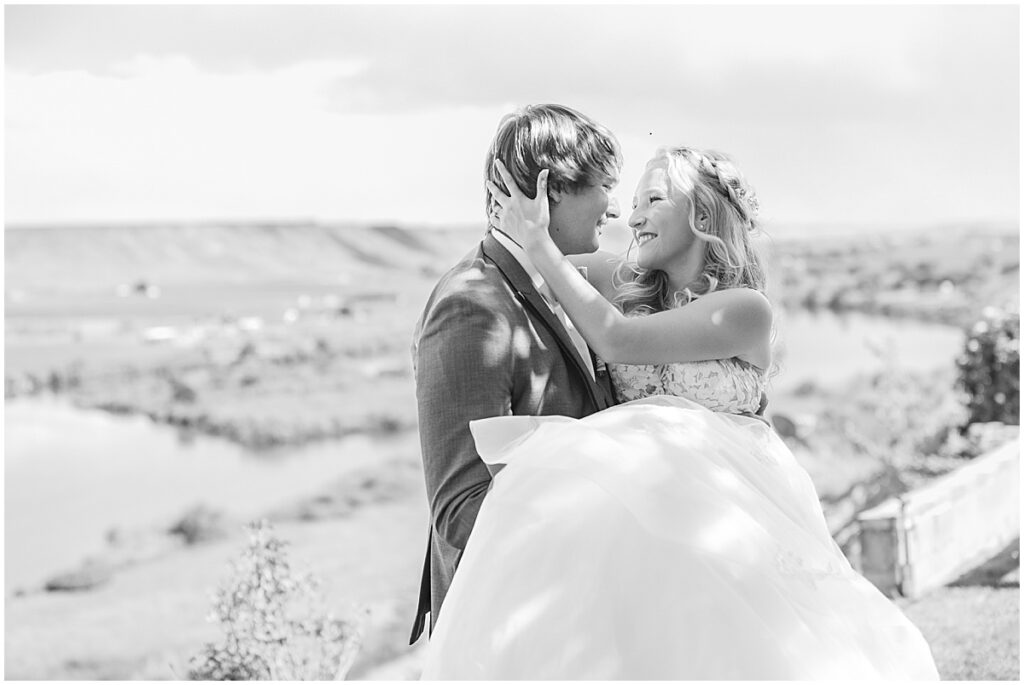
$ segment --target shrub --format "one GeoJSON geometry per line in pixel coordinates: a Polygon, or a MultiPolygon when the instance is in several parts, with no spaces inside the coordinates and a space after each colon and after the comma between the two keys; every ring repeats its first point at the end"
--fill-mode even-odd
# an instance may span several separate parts
{"type": "Polygon", "coordinates": [[[185,404],[190,404],[195,403],[197,396],[196,391],[186,383],[170,375],[167,379],[170,387],[173,402],[179,402],[185,404]]]}
{"type": "Polygon", "coordinates": [[[950,448],[949,442],[952,436],[958,435],[958,427],[963,423],[966,413],[958,393],[953,389],[953,370],[932,374],[908,372],[890,361],[883,371],[871,376],[868,394],[860,398],[872,418],[864,438],[887,463],[900,470],[918,463],[922,458],[947,452],[950,448]]]}
{"type": "Polygon", "coordinates": [[[228,532],[226,517],[223,511],[213,509],[204,505],[200,504],[190,509],[175,523],[168,530],[169,534],[181,536],[187,545],[192,545],[226,537],[228,532]]]}
{"type": "Polygon", "coordinates": [[[1008,312],[992,307],[986,307],[981,318],[968,330],[964,350],[957,360],[958,384],[967,394],[968,424],[998,421],[1003,423],[1019,425],[1019,353],[1020,319],[1019,312],[1008,312]]]}
{"type": "Polygon", "coordinates": [[[320,680],[343,679],[351,665],[359,646],[359,634],[355,626],[324,612],[324,602],[318,591],[318,583],[310,574],[300,575],[293,572],[284,551],[285,543],[275,536],[269,523],[261,521],[248,524],[250,540],[240,559],[234,563],[234,575],[217,592],[210,620],[219,622],[225,636],[221,644],[206,643],[202,653],[193,658],[189,672],[191,680],[320,680]]]}

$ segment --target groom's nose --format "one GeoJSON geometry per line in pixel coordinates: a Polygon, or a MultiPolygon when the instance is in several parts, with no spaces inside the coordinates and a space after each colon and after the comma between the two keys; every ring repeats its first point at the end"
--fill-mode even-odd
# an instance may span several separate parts
{"type": "Polygon", "coordinates": [[[613,197],[609,197],[608,207],[606,211],[606,216],[613,219],[615,218],[619,218],[620,212],[618,201],[613,197]]]}

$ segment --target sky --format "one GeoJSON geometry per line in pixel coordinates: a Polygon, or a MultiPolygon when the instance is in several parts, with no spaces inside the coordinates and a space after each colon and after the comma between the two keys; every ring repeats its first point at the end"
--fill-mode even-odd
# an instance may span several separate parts
{"type": "Polygon", "coordinates": [[[626,157],[616,197],[627,208],[645,162],[661,144],[681,144],[719,150],[731,155],[758,193],[767,227],[855,225],[901,227],[967,222],[1019,221],[1019,8],[1015,6],[822,6],[576,5],[48,6],[5,6],[5,225],[155,221],[303,219],[435,225],[483,222],[483,159],[501,116],[527,103],[558,102],[592,116],[617,134],[626,157]]]}

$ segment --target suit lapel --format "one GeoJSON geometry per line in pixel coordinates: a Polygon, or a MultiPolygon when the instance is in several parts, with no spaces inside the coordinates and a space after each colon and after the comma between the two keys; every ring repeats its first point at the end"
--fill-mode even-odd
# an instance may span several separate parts
{"type": "Polygon", "coordinates": [[[588,392],[598,409],[606,408],[610,403],[604,389],[596,384],[578,350],[562,324],[547,305],[543,298],[537,291],[526,272],[514,257],[489,233],[480,244],[484,255],[496,265],[521,302],[538,317],[557,339],[563,355],[570,359],[585,380],[588,392]]]}

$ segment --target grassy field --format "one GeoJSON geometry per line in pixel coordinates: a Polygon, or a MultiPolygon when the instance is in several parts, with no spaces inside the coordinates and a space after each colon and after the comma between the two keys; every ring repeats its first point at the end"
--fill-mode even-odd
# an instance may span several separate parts
{"type": "Polygon", "coordinates": [[[962,227],[946,227],[940,230],[900,235],[866,235],[861,239],[837,239],[780,243],[775,247],[774,272],[777,291],[783,304],[813,309],[822,308],[838,311],[855,311],[969,325],[978,314],[980,302],[1019,310],[1019,236],[962,227]]]}
{"type": "Polygon", "coordinates": [[[7,315],[5,393],[8,398],[56,389],[78,405],[145,414],[158,421],[225,437],[256,448],[338,437],[354,432],[390,432],[415,426],[409,351],[413,326],[437,272],[436,265],[453,261],[473,245],[473,233],[437,231],[425,237],[384,228],[347,231],[339,228],[254,229],[214,227],[202,232],[175,231],[172,227],[153,227],[112,233],[99,228],[84,237],[71,232],[46,240],[45,231],[8,234],[7,315]],[[81,262],[73,257],[82,251],[88,257],[81,262]]]}
{"type": "MultiPolygon", "coordinates": [[[[5,396],[9,398],[56,389],[79,405],[146,414],[155,420],[226,437],[255,448],[342,436],[360,430],[391,432],[415,424],[409,351],[414,323],[437,275],[476,244],[477,230],[299,225],[234,226],[230,225],[8,230],[6,236],[5,396]]],[[[872,238],[866,241],[774,242],[770,249],[773,290],[783,305],[861,309],[877,313],[969,323],[985,303],[1019,308],[1018,236],[947,232],[872,238]]]]}
{"type": "Polygon", "coordinates": [[[972,588],[943,588],[908,609],[906,613],[922,631],[932,648],[941,677],[945,680],[993,680],[1020,681],[1020,587],[1004,588],[976,587],[972,588]]]}

